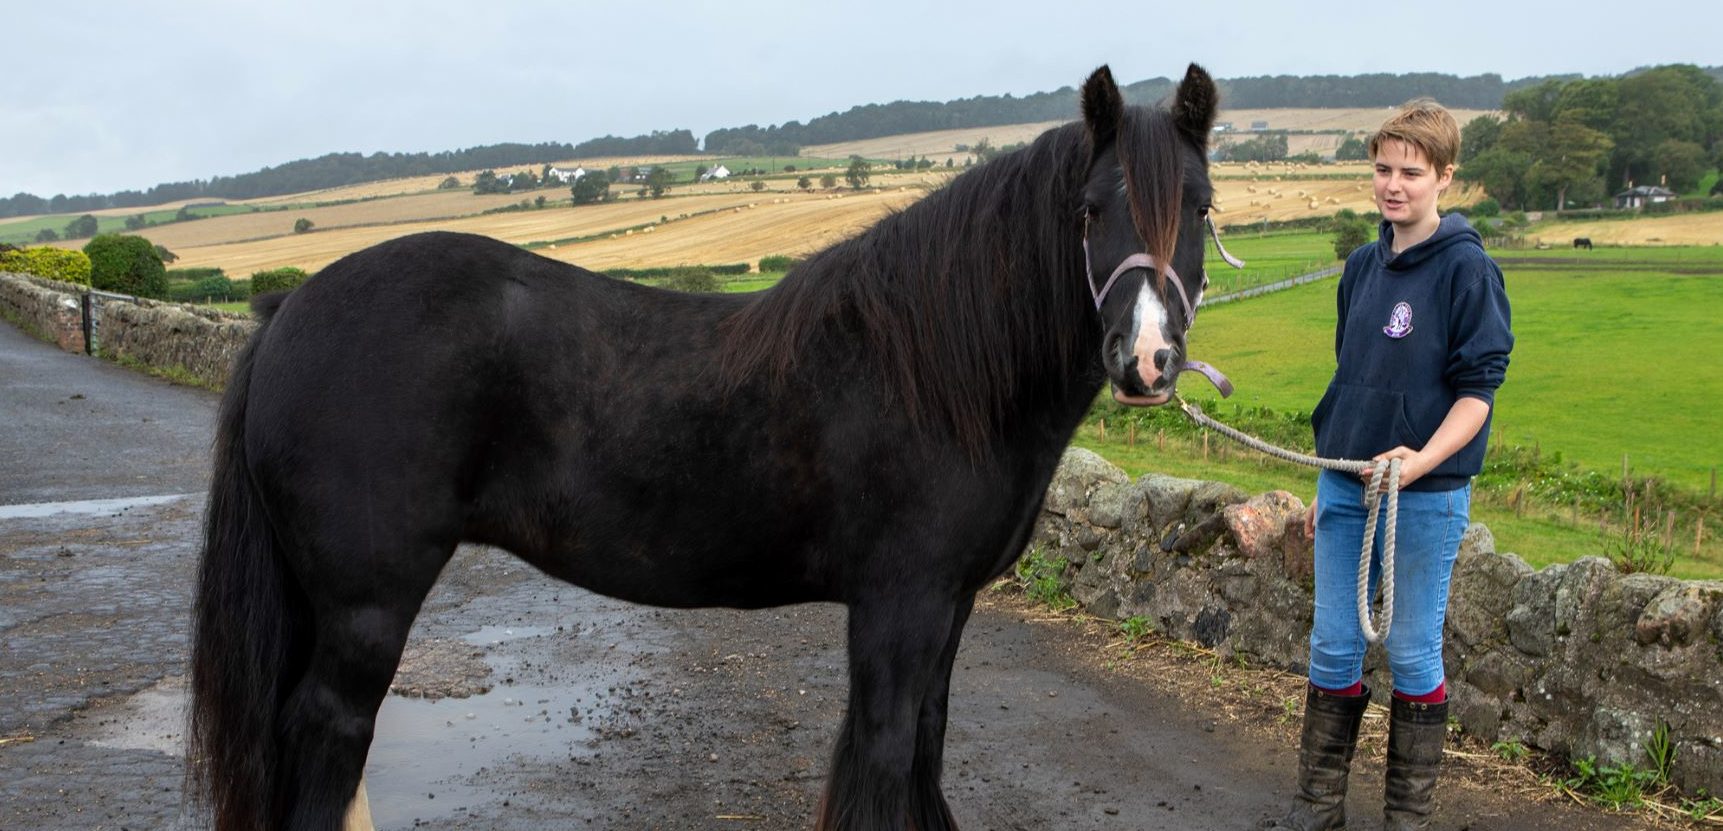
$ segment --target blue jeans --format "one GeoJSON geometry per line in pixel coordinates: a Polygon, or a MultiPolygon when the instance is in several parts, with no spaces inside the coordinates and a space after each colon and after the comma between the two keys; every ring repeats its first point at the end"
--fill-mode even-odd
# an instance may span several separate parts
{"type": "MultiPolygon", "coordinates": [[[[1404,491],[1400,493],[1395,564],[1394,609],[1386,648],[1395,691],[1410,695],[1428,694],[1444,681],[1443,630],[1452,571],[1459,543],[1469,521],[1470,484],[1457,490],[1428,492],[1404,491]]],[[[1355,475],[1324,470],[1319,476],[1314,560],[1315,608],[1310,643],[1309,678],[1314,685],[1328,689],[1343,689],[1361,680],[1366,643],[1356,614],[1357,572],[1367,512],[1362,502],[1364,483],[1355,475]]],[[[1369,578],[1369,596],[1373,601],[1379,586],[1387,507],[1384,501],[1376,536],[1369,578]]]]}

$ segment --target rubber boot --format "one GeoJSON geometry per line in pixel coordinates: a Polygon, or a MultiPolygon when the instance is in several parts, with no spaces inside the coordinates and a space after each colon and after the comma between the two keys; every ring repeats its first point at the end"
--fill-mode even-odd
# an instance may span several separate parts
{"type": "Polygon", "coordinates": [[[1259,827],[1303,831],[1329,831],[1345,828],[1345,799],[1349,772],[1363,715],[1371,697],[1367,687],[1359,696],[1338,696],[1311,686],[1308,690],[1301,738],[1297,795],[1292,809],[1282,818],[1265,822],[1259,827]]]}
{"type": "Polygon", "coordinates": [[[1429,828],[1434,808],[1434,791],[1447,734],[1447,702],[1429,704],[1410,702],[1396,698],[1392,700],[1385,792],[1385,831],[1416,831],[1429,828]]]}

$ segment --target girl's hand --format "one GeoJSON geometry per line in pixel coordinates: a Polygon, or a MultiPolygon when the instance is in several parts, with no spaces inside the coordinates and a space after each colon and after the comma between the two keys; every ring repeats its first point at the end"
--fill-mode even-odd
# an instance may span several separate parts
{"type": "Polygon", "coordinates": [[[1307,540],[1314,540],[1317,509],[1317,500],[1313,498],[1311,503],[1308,507],[1304,517],[1304,532],[1307,540]]]}
{"type": "MultiPolygon", "coordinates": [[[[1400,446],[1372,458],[1376,462],[1386,462],[1392,459],[1401,459],[1399,486],[1403,489],[1428,472],[1434,466],[1421,453],[1404,446],[1400,446]]],[[[1373,474],[1375,465],[1361,470],[1360,477],[1367,485],[1373,474]]],[[[1387,488],[1387,480],[1385,475],[1382,487],[1385,492],[1387,488]]]]}

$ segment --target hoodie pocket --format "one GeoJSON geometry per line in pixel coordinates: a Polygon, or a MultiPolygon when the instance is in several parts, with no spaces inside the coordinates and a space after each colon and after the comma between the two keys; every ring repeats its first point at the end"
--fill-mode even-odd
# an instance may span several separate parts
{"type": "Polygon", "coordinates": [[[1329,458],[1367,459],[1402,445],[1418,450],[1423,442],[1411,428],[1405,412],[1405,397],[1402,393],[1349,384],[1333,383],[1311,415],[1319,454],[1329,458]]]}

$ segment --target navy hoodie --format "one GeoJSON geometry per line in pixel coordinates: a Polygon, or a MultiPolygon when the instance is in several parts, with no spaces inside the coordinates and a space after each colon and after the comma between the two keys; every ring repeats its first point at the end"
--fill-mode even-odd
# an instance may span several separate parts
{"type": "MultiPolygon", "coordinates": [[[[1393,225],[1383,220],[1377,241],[1360,247],[1348,257],[1337,294],[1336,373],[1312,416],[1318,454],[1328,458],[1368,459],[1401,445],[1418,451],[1432,437],[1458,398],[1470,396],[1491,404],[1504,377],[1513,343],[1509,305],[1501,272],[1484,251],[1481,238],[1462,215],[1444,215],[1432,237],[1396,255],[1392,251],[1393,225]]],[[[1441,491],[1463,487],[1482,467],[1491,422],[1488,418],[1476,437],[1444,462],[1406,488],[1415,491],[1441,491]]]]}

